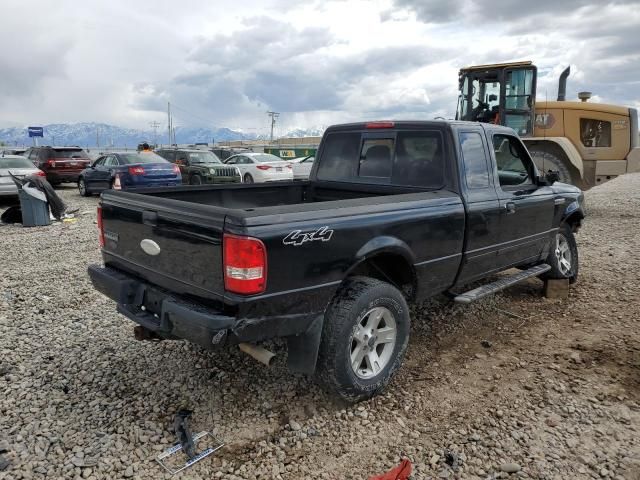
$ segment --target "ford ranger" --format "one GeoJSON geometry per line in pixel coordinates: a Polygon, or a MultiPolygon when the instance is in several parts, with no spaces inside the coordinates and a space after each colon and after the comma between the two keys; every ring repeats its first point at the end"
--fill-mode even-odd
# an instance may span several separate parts
{"type": "Polygon", "coordinates": [[[138,191],[104,191],[97,211],[104,265],[91,265],[88,271],[95,288],[115,301],[119,312],[135,322],[138,338],[185,339],[208,348],[237,344],[258,357],[261,341],[278,337],[286,338],[288,369],[316,375],[331,389],[347,400],[356,401],[372,396],[383,389],[402,362],[410,334],[409,304],[444,292],[459,302],[468,303],[532,276],[576,280],[578,273],[578,253],[574,235],[584,217],[582,193],[578,188],[557,182],[556,172],[539,173],[521,140],[511,129],[495,125],[452,121],[363,122],[332,126],[324,134],[308,181],[271,184],[186,186],[138,191]]]}

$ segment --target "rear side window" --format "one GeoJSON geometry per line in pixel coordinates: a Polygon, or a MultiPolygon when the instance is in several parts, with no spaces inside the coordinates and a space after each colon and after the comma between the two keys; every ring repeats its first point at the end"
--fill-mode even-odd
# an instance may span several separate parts
{"type": "Polygon", "coordinates": [[[368,183],[389,184],[400,186],[435,188],[442,186],[444,182],[444,155],[442,134],[437,131],[402,131],[392,135],[388,138],[368,137],[361,139],[361,133],[341,133],[329,134],[324,141],[324,147],[317,174],[317,178],[321,180],[368,183]]]}
{"type": "Polygon", "coordinates": [[[465,169],[466,184],[469,189],[489,188],[489,175],[488,171],[486,153],[480,133],[474,132],[461,132],[459,135],[460,143],[465,169]]]}

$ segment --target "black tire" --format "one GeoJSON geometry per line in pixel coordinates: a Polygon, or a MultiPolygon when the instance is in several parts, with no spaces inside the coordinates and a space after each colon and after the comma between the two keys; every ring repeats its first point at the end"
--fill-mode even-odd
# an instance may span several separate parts
{"type": "Polygon", "coordinates": [[[201,185],[203,184],[202,177],[199,175],[193,175],[190,180],[191,185],[201,185]]]}
{"type": "Polygon", "coordinates": [[[554,239],[546,262],[551,266],[551,270],[546,274],[546,278],[555,279],[569,279],[570,283],[574,283],[577,281],[579,269],[579,260],[577,244],[571,226],[567,224],[562,224],[554,239]],[[560,259],[569,260],[569,266],[560,259]],[[563,251],[563,245],[567,248],[563,251]]]}
{"type": "Polygon", "coordinates": [[[85,180],[81,176],[78,181],[78,188],[80,195],[84,197],[88,197],[92,194],[88,191],[85,180]]]}
{"type": "Polygon", "coordinates": [[[571,172],[567,164],[562,159],[552,152],[533,147],[529,150],[532,157],[533,161],[541,175],[545,175],[550,170],[558,172],[559,176],[558,181],[564,183],[573,184],[574,182],[571,172]]]}
{"type": "Polygon", "coordinates": [[[243,182],[246,183],[250,184],[254,183],[254,181],[253,177],[249,174],[248,173],[244,175],[243,182]]]}
{"type": "MultiPolygon", "coordinates": [[[[316,372],[320,381],[327,387],[349,402],[357,402],[371,397],[383,390],[402,363],[409,339],[410,320],[407,302],[399,290],[388,283],[367,277],[352,277],[345,282],[332,301],[325,313],[323,329],[316,372]],[[390,312],[395,323],[395,343],[383,344],[382,348],[377,344],[380,324],[376,326],[375,332],[370,337],[361,333],[368,327],[361,324],[372,316],[366,313],[381,310],[390,312]],[[370,361],[368,355],[374,352],[378,360],[386,359],[379,372],[371,371],[372,375],[368,378],[362,378],[370,361]],[[352,367],[352,354],[357,359],[357,348],[369,351],[361,358],[358,369],[352,367]],[[361,336],[361,341],[357,340],[356,336],[361,336]],[[355,374],[357,369],[361,374],[355,374]]],[[[381,318],[384,325],[380,331],[388,326],[387,321],[381,318]]]]}

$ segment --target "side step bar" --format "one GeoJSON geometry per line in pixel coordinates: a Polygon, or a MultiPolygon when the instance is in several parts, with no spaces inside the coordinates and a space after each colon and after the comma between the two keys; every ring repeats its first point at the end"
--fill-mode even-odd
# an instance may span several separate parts
{"type": "Polygon", "coordinates": [[[531,277],[538,276],[550,270],[552,268],[547,264],[541,264],[520,272],[501,278],[496,281],[479,287],[459,295],[455,296],[454,301],[458,303],[467,304],[480,299],[491,294],[495,293],[531,277]]]}

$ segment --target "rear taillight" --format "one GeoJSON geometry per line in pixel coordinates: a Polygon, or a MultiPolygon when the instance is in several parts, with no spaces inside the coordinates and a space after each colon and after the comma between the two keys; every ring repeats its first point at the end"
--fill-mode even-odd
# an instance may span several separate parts
{"type": "Polygon", "coordinates": [[[104,230],[103,226],[102,211],[102,207],[98,205],[97,210],[97,223],[99,231],[99,243],[101,248],[103,248],[105,244],[104,230]]]}
{"type": "Polygon", "coordinates": [[[179,166],[174,164],[173,167],[173,172],[177,174],[180,174],[180,170],[179,166]]]}
{"type": "Polygon", "coordinates": [[[264,292],[266,287],[267,263],[266,248],[262,241],[255,238],[224,234],[223,239],[223,261],[225,289],[230,292],[241,294],[255,294],[264,292]]]}
{"type": "Polygon", "coordinates": [[[268,165],[257,165],[257,168],[261,170],[268,170],[272,167],[268,165]]]}
{"type": "Polygon", "coordinates": [[[287,168],[292,169],[292,165],[290,163],[289,165],[288,163],[287,168]]]}
{"type": "Polygon", "coordinates": [[[365,128],[370,129],[378,129],[393,128],[396,124],[392,121],[379,121],[377,122],[370,122],[365,125],[365,128]]]}
{"type": "Polygon", "coordinates": [[[144,175],[145,172],[144,167],[140,166],[132,166],[128,167],[128,173],[131,175],[144,175]]]}
{"type": "Polygon", "coordinates": [[[53,158],[51,158],[47,160],[47,165],[52,168],[55,168],[55,164],[56,160],[53,158]]]}
{"type": "Polygon", "coordinates": [[[45,177],[46,177],[46,175],[43,171],[39,170],[38,169],[35,173],[36,176],[45,177]]]}

